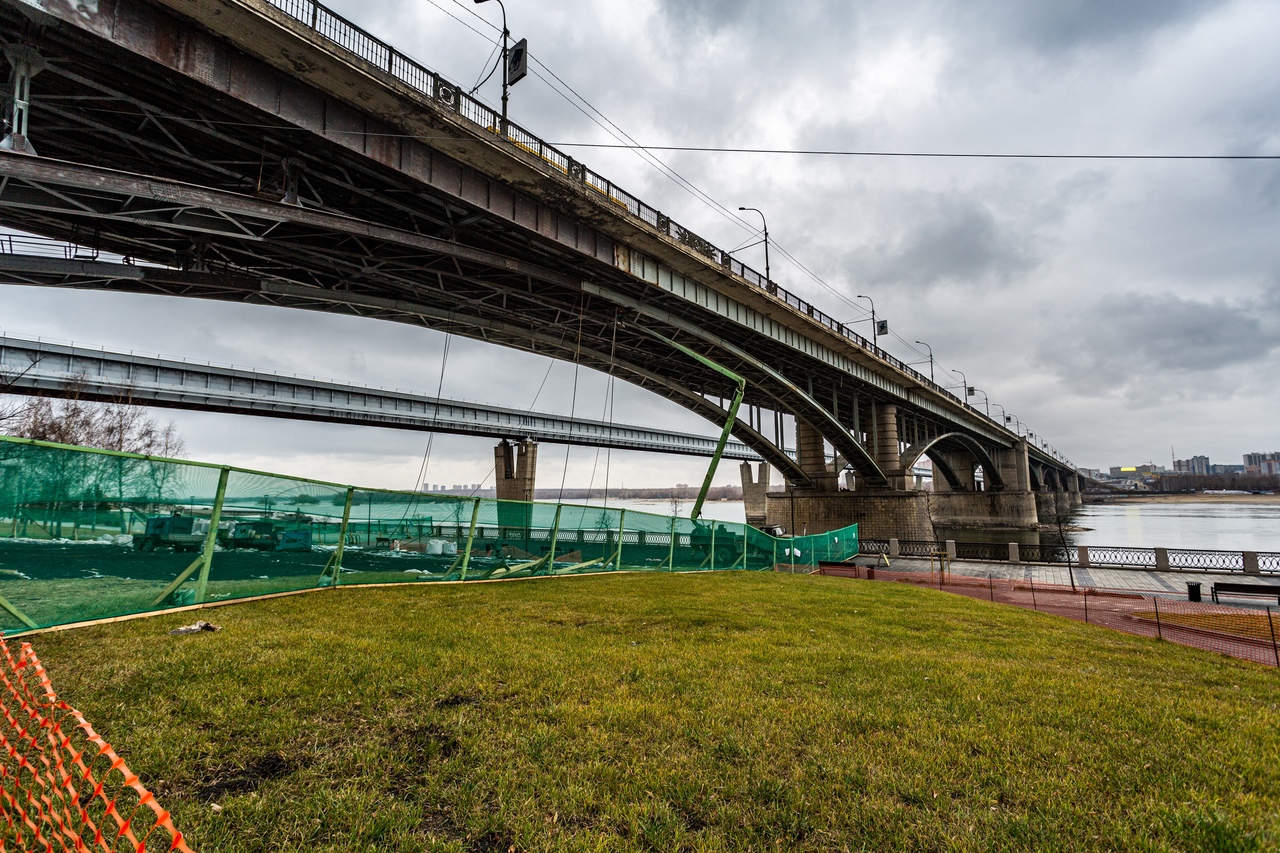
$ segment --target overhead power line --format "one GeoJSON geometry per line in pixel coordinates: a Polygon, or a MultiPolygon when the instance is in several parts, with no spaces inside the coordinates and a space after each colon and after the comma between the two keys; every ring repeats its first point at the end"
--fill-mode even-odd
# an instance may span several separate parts
{"type": "Polygon", "coordinates": [[[547,143],[557,147],[612,149],[639,148],[655,151],[795,155],[904,158],[1014,159],[1075,160],[1234,161],[1280,161],[1280,154],[1068,154],[969,152],[926,152],[855,150],[760,148],[721,146],[634,145],[626,144],[555,141],[547,143]]]}

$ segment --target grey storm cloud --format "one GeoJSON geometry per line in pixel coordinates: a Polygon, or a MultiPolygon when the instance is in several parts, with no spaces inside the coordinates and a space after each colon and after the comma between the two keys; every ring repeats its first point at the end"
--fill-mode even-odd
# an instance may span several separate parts
{"type": "MultiPolygon", "coordinates": [[[[882,344],[903,360],[920,361],[918,338],[934,346],[939,381],[958,384],[952,366],[1035,429],[1081,464],[1104,465],[1142,454],[1150,426],[1131,418],[1124,431],[1094,428],[1124,400],[1141,399],[1162,425],[1196,421],[1218,444],[1196,447],[1172,434],[1180,448],[1226,458],[1273,442],[1280,404],[1271,392],[1280,360],[1276,272],[1280,265],[1280,164],[943,160],[658,152],[681,176],[728,210],[717,210],[628,150],[572,148],[573,155],[719,246],[750,244],[758,221],[735,222],[739,204],[765,209],[775,244],[773,275],[780,283],[840,318],[862,316],[857,294],[870,294],[893,332],[882,344]],[[1250,420],[1223,415],[1220,429],[1207,429],[1197,393],[1228,401],[1222,412],[1250,410],[1250,420]]],[[[562,0],[554,4],[506,0],[512,34],[529,39],[532,54],[637,141],[665,145],[976,152],[1280,153],[1279,5],[1272,0],[1065,0],[1053,3],[983,0],[767,2],[763,0],[562,0]]],[[[440,382],[444,335],[375,321],[164,299],[14,288],[0,295],[0,324],[6,330],[433,392],[440,382]]],[[[448,0],[330,0],[337,11],[467,88],[483,74],[500,18],[497,5],[448,0]]],[[[223,430],[213,414],[192,421],[191,454],[322,476],[326,435],[337,452],[363,435],[387,456],[388,484],[402,485],[422,459],[423,436],[314,426],[290,442],[286,424],[242,420],[223,430]]],[[[544,358],[453,340],[442,392],[502,405],[530,406],[548,366],[544,358]]],[[[571,93],[556,93],[537,64],[511,92],[512,118],[545,140],[562,143],[616,143],[571,93]]],[[[607,377],[557,364],[536,408],[601,416],[607,377]]],[[[711,428],[668,402],[619,384],[616,417],[678,429],[711,428]]],[[[438,441],[431,457],[449,481],[481,481],[493,460],[481,442],[438,441]]],[[[631,456],[628,485],[697,481],[701,461],[631,456]]],[[[594,456],[573,452],[568,480],[590,478],[594,456]]],[[[540,462],[548,482],[561,478],[559,448],[540,462]]],[[[737,256],[761,269],[762,246],[748,246],[737,256]]],[[[492,79],[479,94],[496,104],[499,90],[492,79]]]]}
{"type": "Polygon", "coordinates": [[[1029,236],[1015,223],[999,223],[991,210],[973,199],[951,195],[915,200],[912,221],[904,223],[907,232],[891,240],[853,253],[849,259],[849,270],[854,277],[869,284],[887,284],[922,289],[948,284],[964,285],[1001,284],[1030,271],[1037,263],[1029,236]]]}
{"type": "Polygon", "coordinates": [[[1222,299],[1203,300],[1187,299],[1168,294],[1120,294],[1102,299],[1058,333],[1050,336],[1040,351],[1040,360],[1053,366],[1066,383],[1107,393],[1143,389],[1142,398],[1153,399],[1168,395],[1228,394],[1247,376],[1240,368],[1265,363],[1280,349],[1280,300],[1275,289],[1260,300],[1238,305],[1222,299]]]}

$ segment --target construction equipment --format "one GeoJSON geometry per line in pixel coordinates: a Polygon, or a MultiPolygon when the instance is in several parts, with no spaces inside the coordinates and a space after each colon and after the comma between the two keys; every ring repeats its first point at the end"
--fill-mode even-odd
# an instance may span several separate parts
{"type": "Polygon", "coordinates": [[[201,550],[209,530],[209,520],[182,515],[178,511],[169,516],[155,516],[147,519],[145,533],[134,537],[133,546],[140,551],[154,551],[160,548],[172,548],[176,552],[195,552],[201,550]]]}
{"type": "Polygon", "coordinates": [[[236,521],[221,544],[226,548],[265,551],[310,551],[312,543],[312,532],[308,529],[284,529],[275,522],[268,520],[236,521]]]}

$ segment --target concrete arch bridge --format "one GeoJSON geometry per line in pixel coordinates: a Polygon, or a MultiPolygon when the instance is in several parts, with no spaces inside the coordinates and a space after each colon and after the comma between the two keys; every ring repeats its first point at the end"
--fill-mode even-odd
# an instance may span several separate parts
{"type": "Polygon", "coordinates": [[[74,243],[85,251],[52,258],[15,250],[0,255],[3,282],[249,302],[370,317],[436,329],[579,363],[620,377],[724,425],[739,392],[746,414],[733,423],[733,436],[784,476],[787,492],[767,494],[768,466],[745,478],[750,520],[813,533],[859,521],[866,536],[930,537],[933,523],[1033,526],[1047,509],[1078,503],[1080,481],[1069,461],[1035,445],[581,163],[463,93],[460,88],[312,0],[0,0],[0,30],[13,93],[0,160],[0,225],[74,243]],[[911,462],[931,458],[943,487],[929,498],[911,487],[911,462]],[[782,450],[794,438],[796,459],[782,450]]]}

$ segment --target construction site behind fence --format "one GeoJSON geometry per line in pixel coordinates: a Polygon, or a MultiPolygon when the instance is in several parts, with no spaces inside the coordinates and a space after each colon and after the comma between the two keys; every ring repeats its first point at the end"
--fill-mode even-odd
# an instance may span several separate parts
{"type": "Polygon", "coordinates": [[[364,488],[204,463],[132,455],[0,436],[0,630],[10,633],[207,603],[340,585],[491,580],[623,571],[773,570],[777,565],[815,567],[819,562],[844,560],[858,553],[857,525],[821,534],[780,539],[744,524],[666,516],[608,507],[516,501],[364,488]]]}

